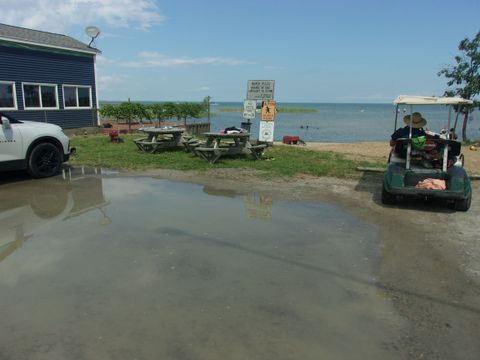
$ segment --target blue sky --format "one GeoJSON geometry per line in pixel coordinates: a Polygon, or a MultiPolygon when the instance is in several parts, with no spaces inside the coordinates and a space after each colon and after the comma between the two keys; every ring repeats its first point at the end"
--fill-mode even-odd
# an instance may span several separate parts
{"type": "Polygon", "coordinates": [[[102,100],[174,100],[199,101],[209,94],[216,101],[242,101],[245,96],[247,79],[276,80],[275,99],[281,102],[389,102],[399,94],[442,95],[446,81],[436,75],[442,67],[452,63],[459,41],[465,37],[472,38],[480,29],[480,0],[436,1],[325,1],[301,0],[293,1],[147,0],[0,0],[3,10],[0,16],[0,22],[67,34],[88,43],[83,30],[87,25],[97,25],[103,32],[95,42],[102,53],[98,60],[99,93],[102,100]]]}

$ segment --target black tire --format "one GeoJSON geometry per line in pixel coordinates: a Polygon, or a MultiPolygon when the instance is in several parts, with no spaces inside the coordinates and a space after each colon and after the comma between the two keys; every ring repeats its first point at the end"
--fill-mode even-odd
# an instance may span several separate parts
{"type": "Polygon", "coordinates": [[[55,175],[59,172],[62,162],[62,156],[58,148],[54,145],[50,143],[40,143],[34,147],[30,154],[28,161],[28,171],[31,176],[35,178],[40,178],[49,177],[55,175]]]}
{"type": "Polygon", "coordinates": [[[396,203],[396,195],[390,193],[385,189],[385,185],[383,183],[382,189],[381,200],[383,204],[388,205],[392,205],[396,203]]]}
{"type": "Polygon", "coordinates": [[[454,200],[452,208],[457,211],[468,211],[470,207],[471,203],[471,198],[472,196],[471,191],[468,196],[464,199],[456,200],[454,200]]]}

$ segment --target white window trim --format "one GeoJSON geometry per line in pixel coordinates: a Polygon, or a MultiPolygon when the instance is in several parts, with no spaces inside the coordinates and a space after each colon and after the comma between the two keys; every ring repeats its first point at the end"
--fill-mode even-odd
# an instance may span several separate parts
{"type": "Polygon", "coordinates": [[[66,110],[90,109],[94,108],[93,107],[92,100],[92,86],[88,85],[77,85],[63,84],[62,86],[63,104],[63,108],[66,110]],[[76,102],[77,106],[66,106],[65,103],[65,87],[75,87],[76,89],[76,102]],[[79,102],[78,89],[80,88],[88,88],[89,90],[89,98],[90,106],[79,106],[79,102]]]}
{"type": "Polygon", "coordinates": [[[59,108],[58,91],[58,84],[46,83],[45,83],[23,82],[22,83],[22,94],[24,110],[28,111],[33,110],[58,110],[59,108]],[[40,88],[39,94],[40,100],[40,107],[26,107],[25,102],[24,85],[32,85],[39,86],[40,88]],[[46,86],[55,87],[55,92],[56,106],[54,107],[43,107],[42,100],[41,86],[46,86]]]}
{"type": "Polygon", "coordinates": [[[0,81],[0,84],[8,84],[13,85],[13,93],[14,107],[0,107],[0,111],[18,110],[17,98],[16,89],[16,85],[14,81],[0,81]]]}

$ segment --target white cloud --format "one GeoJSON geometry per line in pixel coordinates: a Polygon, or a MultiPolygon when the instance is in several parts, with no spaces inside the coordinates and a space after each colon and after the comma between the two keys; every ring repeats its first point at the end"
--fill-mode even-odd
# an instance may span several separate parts
{"type": "Polygon", "coordinates": [[[71,25],[88,25],[103,22],[116,27],[132,27],[145,30],[162,21],[164,17],[160,14],[157,6],[153,0],[21,0],[1,0],[0,22],[18,26],[62,33],[71,25]]]}
{"type": "Polygon", "coordinates": [[[109,90],[113,89],[125,83],[127,79],[127,77],[123,75],[111,74],[113,75],[102,75],[98,76],[98,87],[100,91],[109,90]]]}
{"type": "Polygon", "coordinates": [[[105,56],[101,54],[100,54],[96,56],[96,60],[97,64],[101,65],[106,64],[111,64],[116,63],[116,61],[112,59],[108,58],[105,56]]]}
{"type": "Polygon", "coordinates": [[[125,179],[115,178],[104,179],[103,182],[105,197],[108,201],[126,200],[128,201],[132,199],[145,197],[147,198],[151,197],[151,194],[157,194],[165,190],[166,188],[163,182],[136,181],[134,187],[131,181],[122,181],[125,179]]]}
{"type": "Polygon", "coordinates": [[[210,90],[210,87],[206,86],[200,86],[202,87],[198,88],[198,91],[206,91],[210,90]]]}
{"type": "Polygon", "coordinates": [[[233,66],[245,64],[250,64],[252,63],[245,60],[231,58],[215,57],[192,58],[190,57],[173,57],[155,52],[144,51],[138,54],[138,58],[136,61],[124,62],[121,64],[128,67],[171,67],[187,65],[224,65],[233,66]]]}

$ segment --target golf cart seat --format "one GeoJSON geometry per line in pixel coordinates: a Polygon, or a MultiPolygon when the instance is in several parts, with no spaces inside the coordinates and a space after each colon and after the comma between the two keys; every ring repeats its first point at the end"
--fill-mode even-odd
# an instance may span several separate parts
{"type": "MultiPolygon", "coordinates": [[[[412,159],[422,159],[422,161],[429,160],[442,160],[445,146],[448,146],[448,154],[449,166],[456,164],[461,156],[461,143],[455,140],[428,138],[424,149],[420,150],[411,149],[412,159]]],[[[390,157],[390,162],[399,163],[406,163],[406,156],[408,148],[408,144],[412,142],[412,140],[407,138],[401,138],[396,141],[395,147],[392,150],[390,157]]]]}

